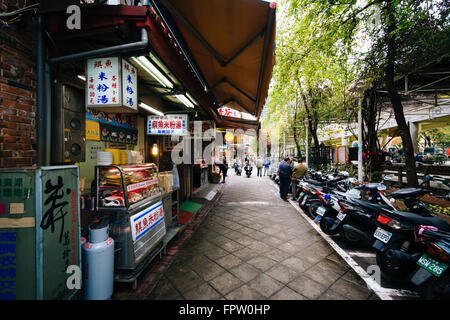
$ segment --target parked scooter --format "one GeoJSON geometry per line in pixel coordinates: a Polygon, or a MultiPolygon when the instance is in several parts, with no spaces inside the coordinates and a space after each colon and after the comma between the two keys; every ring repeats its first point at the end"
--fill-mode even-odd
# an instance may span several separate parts
{"type": "Polygon", "coordinates": [[[423,245],[416,241],[415,230],[417,225],[425,225],[434,227],[445,232],[450,232],[450,225],[445,221],[436,217],[425,217],[405,211],[384,210],[377,218],[377,228],[373,235],[376,240],[373,245],[377,252],[376,259],[378,265],[383,273],[394,279],[401,280],[406,280],[416,266],[415,261],[411,260],[411,254],[417,262],[418,257],[417,253],[423,251],[423,245]]]}
{"type": "Polygon", "coordinates": [[[416,230],[416,241],[424,244],[424,251],[416,263],[419,266],[413,274],[410,281],[418,287],[421,298],[428,300],[450,300],[450,273],[447,268],[450,264],[450,232],[441,231],[437,228],[429,226],[419,226],[416,230]]]}

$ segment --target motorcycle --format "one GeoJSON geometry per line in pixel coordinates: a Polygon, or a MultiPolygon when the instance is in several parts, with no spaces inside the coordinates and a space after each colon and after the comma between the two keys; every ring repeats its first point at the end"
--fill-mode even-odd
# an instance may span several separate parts
{"type": "Polygon", "coordinates": [[[428,300],[450,300],[450,275],[447,269],[450,263],[450,232],[441,231],[437,228],[430,226],[419,226],[416,230],[416,241],[424,243],[425,249],[421,256],[416,262],[419,267],[413,274],[410,281],[418,287],[421,298],[428,300]]]}
{"type": "MultiPolygon", "coordinates": [[[[369,195],[368,201],[364,201],[351,196],[352,201],[346,201],[342,200],[338,202],[340,210],[330,208],[330,203],[323,209],[321,209],[315,221],[320,222],[320,226],[323,232],[329,235],[334,235],[339,233],[342,239],[348,243],[355,244],[362,242],[372,245],[374,241],[372,236],[377,226],[376,219],[381,208],[396,211],[391,203],[397,199],[402,199],[407,206],[407,210],[425,217],[432,217],[435,215],[417,198],[428,192],[420,188],[405,188],[394,192],[389,195],[385,195],[386,186],[382,183],[370,183],[353,189],[365,190],[369,195]]],[[[424,177],[422,184],[430,181],[431,177],[424,177]]],[[[331,203],[338,201],[331,197],[331,203]]]]}
{"type": "Polygon", "coordinates": [[[391,278],[399,280],[405,280],[411,273],[414,269],[415,263],[419,258],[417,253],[423,251],[423,244],[416,241],[415,231],[416,225],[425,225],[437,228],[445,232],[450,232],[450,225],[445,221],[436,217],[425,217],[411,212],[388,210],[383,209],[382,213],[379,214],[376,221],[377,227],[373,235],[376,240],[373,244],[373,248],[377,250],[376,257],[376,261],[382,272],[391,278]]]}
{"type": "MultiPolygon", "coordinates": [[[[333,196],[329,196],[328,210],[320,209],[316,221],[320,222],[321,231],[329,235],[339,234],[343,241],[352,245],[363,243],[371,245],[375,240],[371,237],[376,228],[375,218],[376,219],[378,210],[384,206],[390,209],[396,209],[387,203],[381,204],[375,203],[373,196],[370,201],[361,201],[359,196],[350,192],[345,194],[336,194],[333,196]]],[[[361,186],[359,189],[366,190],[367,186],[361,186]]],[[[369,186],[370,190],[376,186],[369,186]]],[[[358,187],[351,190],[356,191],[358,187]]]]}
{"type": "Polygon", "coordinates": [[[252,171],[253,167],[246,165],[244,168],[244,169],[246,172],[247,177],[250,178],[252,171]]]}
{"type": "Polygon", "coordinates": [[[238,164],[236,164],[235,167],[235,174],[239,176],[241,176],[242,170],[241,166],[238,164]]]}

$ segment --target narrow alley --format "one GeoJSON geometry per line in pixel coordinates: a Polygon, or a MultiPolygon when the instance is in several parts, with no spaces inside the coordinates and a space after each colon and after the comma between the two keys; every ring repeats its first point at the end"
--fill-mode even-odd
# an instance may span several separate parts
{"type": "Polygon", "coordinates": [[[291,204],[280,199],[277,188],[268,177],[244,176],[237,176],[230,171],[220,199],[193,235],[180,249],[173,262],[147,298],[153,300],[179,299],[196,300],[263,300],[267,299],[274,300],[333,300],[355,300],[378,299],[376,295],[368,289],[364,282],[295,209],[291,204]]]}

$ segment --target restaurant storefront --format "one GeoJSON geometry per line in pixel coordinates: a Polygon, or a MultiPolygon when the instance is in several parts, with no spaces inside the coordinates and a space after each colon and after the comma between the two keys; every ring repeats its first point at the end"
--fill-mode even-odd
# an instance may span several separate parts
{"type": "MultiPolygon", "coordinates": [[[[217,169],[210,161],[217,158],[213,148],[209,154],[203,152],[216,139],[216,129],[243,128],[258,129],[258,121],[266,95],[274,60],[273,53],[275,8],[273,4],[250,1],[243,7],[235,7],[227,18],[236,21],[251,13],[251,22],[242,29],[213,21],[219,16],[225,18],[223,9],[231,6],[230,1],[209,2],[207,11],[201,1],[192,1],[188,7],[179,1],[144,1],[135,6],[90,5],[81,8],[81,29],[67,30],[64,10],[43,10],[38,22],[37,83],[37,168],[68,169],[65,173],[36,187],[36,212],[31,214],[27,204],[17,206],[17,198],[3,198],[1,203],[16,210],[5,212],[7,217],[28,212],[35,223],[19,225],[2,224],[2,234],[18,228],[35,228],[37,232],[42,232],[40,201],[50,201],[44,197],[46,190],[52,183],[71,184],[76,201],[71,207],[74,214],[60,217],[43,231],[54,233],[54,224],[71,230],[75,245],[67,247],[61,237],[55,252],[74,257],[73,261],[80,266],[82,251],[90,246],[91,226],[105,223],[114,242],[114,281],[133,283],[135,288],[138,276],[180,230],[179,207],[191,199],[193,192],[209,183],[211,175],[217,169]],[[227,104],[237,110],[250,113],[255,118],[251,120],[226,118],[217,109],[227,104]],[[217,53],[225,48],[237,51],[220,53],[231,58],[225,64],[217,60],[217,53]],[[192,14],[201,8],[202,17],[194,19],[192,14]],[[174,154],[183,160],[175,162],[174,154]],[[209,16],[206,12],[214,12],[216,16],[209,16]]],[[[43,273],[39,270],[49,262],[44,259],[37,268],[33,290],[37,290],[36,299],[64,299],[74,297],[74,293],[56,289],[50,292],[42,289],[43,273]]],[[[5,296],[22,300],[24,289],[5,296]]],[[[66,259],[63,264],[67,267],[71,264],[66,259]]]]}

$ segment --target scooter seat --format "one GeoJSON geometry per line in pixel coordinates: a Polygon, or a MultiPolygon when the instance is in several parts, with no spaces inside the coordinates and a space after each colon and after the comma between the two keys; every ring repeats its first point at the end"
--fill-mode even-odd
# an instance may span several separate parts
{"type": "Polygon", "coordinates": [[[373,203],[368,202],[363,200],[356,199],[352,199],[353,202],[359,205],[365,209],[379,213],[382,208],[389,210],[393,210],[392,209],[390,206],[386,205],[380,205],[373,203]]]}
{"type": "Polygon", "coordinates": [[[304,182],[314,185],[319,186],[324,186],[325,184],[325,183],[314,180],[306,179],[304,179],[304,182]]]}
{"type": "Polygon", "coordinates": [[[403,211],[391,211],[390,214],[394,217],[396,216],[409,222],[418,225],[425,225],[437,227],[438,229],[443,231],[450,232],[450,224],[449,224],[445,221],[439,218],[435,217],[424,217],[414,213],[403,211]]]}
{"type": "Polygon", "coordinates": [[[390,196],[391,197],[395,199],[401,199],[412,198],[416,198],[425,194],[424,190],[421,188],[403,188],[405,189],[400,189],[391,193],[390,196]]]}

